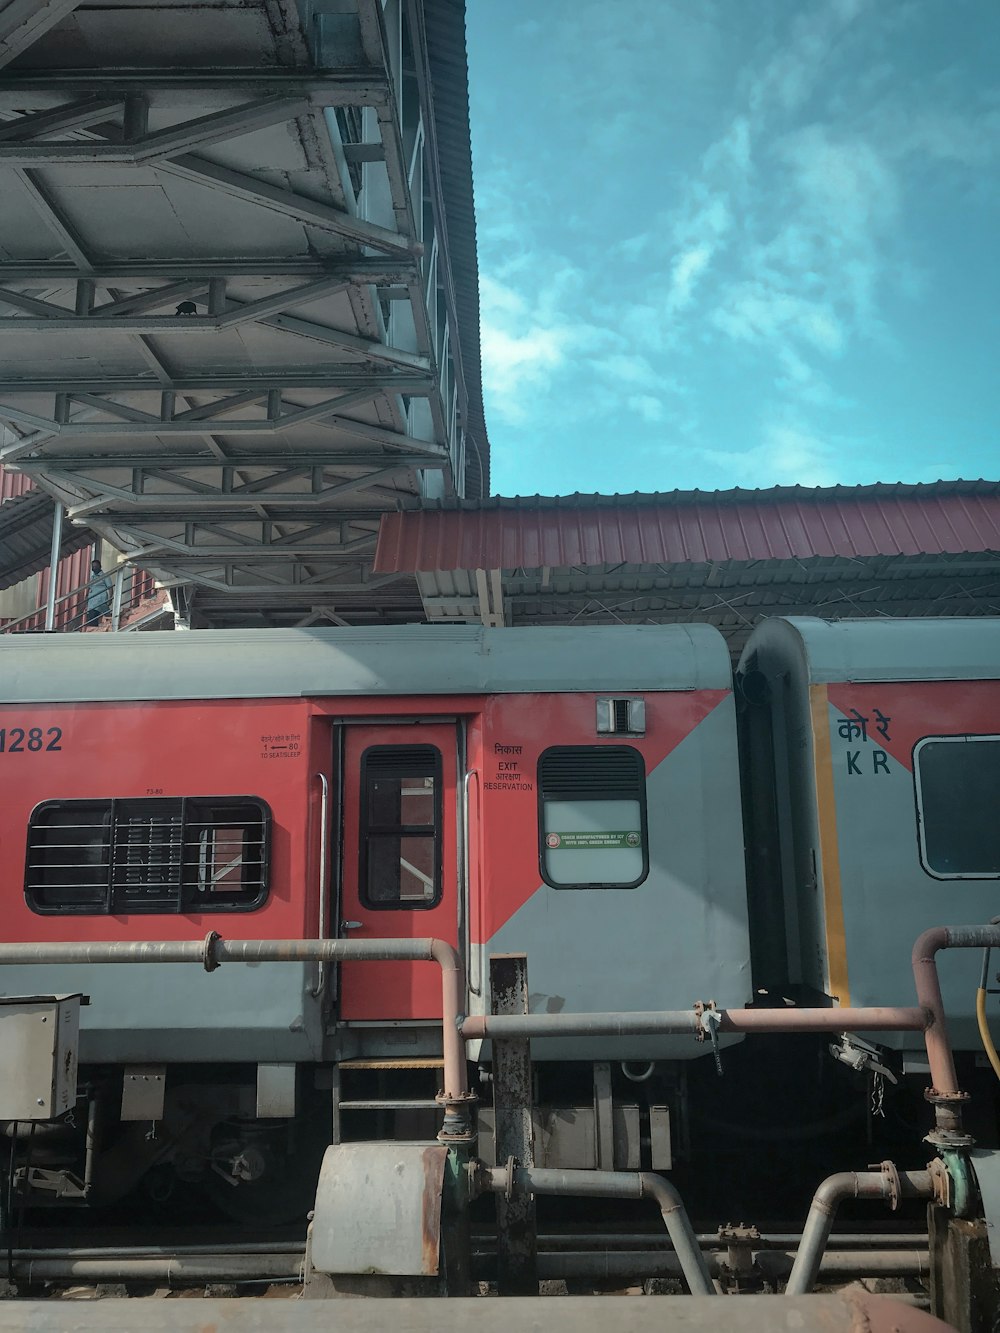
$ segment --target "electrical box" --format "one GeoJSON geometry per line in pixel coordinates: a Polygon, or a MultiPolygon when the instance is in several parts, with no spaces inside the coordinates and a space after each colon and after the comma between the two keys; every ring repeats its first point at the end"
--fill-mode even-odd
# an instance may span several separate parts
{"type": "Polygon", "coordinates": [[[76,1104],[79,1024],[81,994],[23,997],[0,997],[0,1121],[41,1121],[54,1119],[69,1111],[76,1104]]]}

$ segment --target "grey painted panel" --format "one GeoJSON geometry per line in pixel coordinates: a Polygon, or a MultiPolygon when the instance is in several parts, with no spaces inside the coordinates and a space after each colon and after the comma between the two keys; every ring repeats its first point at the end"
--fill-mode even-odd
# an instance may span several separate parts
{"type": "Polygon", "coordinates": [[[806,657],[811,682],[906,680],[993,679],[1000,675],[1000,617],[969,618],[941,617],[937,618],[873,619],[826,621],[816,618],[773,619],[765,622],[752,633],[741,658],[741,668],[753,652],[762,650],[784,658],[806,657]]]}
{"type": "MultiPolygon", "coordinates": [[[[831,706],[834,786],[851,1005],[911,1005],[916,1001],[910,958],[913,940],[927,928],[944,924],[976,924],[989,921],[998,912],[998,880],[938,880],[920,866],[913,775],[890,755],[886,757],[887,772],[875,771],[867,752],[877,748],[870,741],[857,762],[860,773],[848,773],[844,742],[837,742],[836,724],[843,716],[831,706]]],[[[981,965],[980,951],[956,950],[938,954],[938,966],[950,1034],[957,1049],[981,1049],[975,1019],[975,996],[981,965]]],[[[918,1034],[884,1034],[883,1044],[906,1048],[923,1048],[918,1034]]]]}
{"type": "Polygon", "coordinates": [[[70,701],[371,695],[603,690],[729,688],[730,666],[724,640],[712,626],[636,626],[576,628],[499,629],[411,625],[382,629],[233,630],[141,635],[80,634],[0,637],[0,696],[3,702],[28,703],[70,701]]]}
{"type": "Polygon", "coordinates": [[[322,1043],[319,1010],[307,992],[315,977],[314,968],[293,964],[224,965],[210,975],[194,965],[177,964],[99,965],[12,967],[0,969],[0,995],[24,995],[76,990],[91,997],[91,1005],[81,1010],[80,1059],[89,1062],[276,1061],[319,1059],[322,1043]]]}
{"type": "MultiPolygon", "coordinates": [[[[647,778],[651,874],[641,887],[621,890],[559,890],[541,886],[489,942],[486,952],[527,952],[531,1012],[581,1012],[691,1008],[697,1000],[714,1000],[723,1007],[742,1007],[752,999],[741,813],[738,783],[734,707],[731,695],[721,702],[647,778]]],[[[660,1038],[541,1040],[532,1042],[534,1058],[694,1058],[711,1050],[686,1035],[660,1038]]]]}

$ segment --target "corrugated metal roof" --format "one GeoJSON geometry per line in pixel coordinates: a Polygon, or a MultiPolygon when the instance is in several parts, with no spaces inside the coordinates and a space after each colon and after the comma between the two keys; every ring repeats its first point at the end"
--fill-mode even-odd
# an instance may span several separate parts
{"type": "MultiPolygon", "coordinates": [[[[11,587],[48,566],[52,536],[53,499],[42,491],[28,491],[0,504],[0,590],[11,587]]],[[[63,558],[93,543],[93,534],[88,530],[66,523],[64,527],[61,554],[63,558]]]]}
{"type": "Polygon", "coordinates": [[[1000,482],[981,480],[827,488],[777,487],[767,490],[691,491],[625,496],[499,497],[479,502],[440,500],[386,515],[381,524],[374,569],[380,573],[477,569],[559,569],[715,563],[841,557],[904,556],[1000,551],[1000,482]]]}

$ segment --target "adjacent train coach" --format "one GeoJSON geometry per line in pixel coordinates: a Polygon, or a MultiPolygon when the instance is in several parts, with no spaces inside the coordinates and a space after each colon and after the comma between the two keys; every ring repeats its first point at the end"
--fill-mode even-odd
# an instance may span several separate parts
{"type": "MultiPolygon", "coordinates": [[[[803,996],[807,1002],[857,1005],[913,1003],[909,945],[923,930],[943,922],[987,922],[1000,911],[1000,818],[1000,619],[882,619],[830,622],[806,618],[765,621],[748,640],[737,675],[742,710],[752,924],[756,980],[771,990],[803,996]]],[[[976,970],[967,957],[943,957],[940,969],[953,1041],[960,1050],[979,1047],[975,1021],[976,970]]],[[[923,1047],[918,1035],[884,1034],[882,1043],[904,1048],[907,1067],[923,1067],[923,1047]]]]}

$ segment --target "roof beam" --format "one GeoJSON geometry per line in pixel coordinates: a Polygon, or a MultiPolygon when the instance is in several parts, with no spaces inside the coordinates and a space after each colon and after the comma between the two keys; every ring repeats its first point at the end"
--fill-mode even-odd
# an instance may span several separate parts
{"type": "Polygon", "coordinates": [[[369,389],[418,396],[426,395],[433,390],[434,384],[430,376],[401,375],[346,363],[333,363],[321,369],[311,366],[300,369],[291,367],[268,374],[235,370],[182,375],[172,378],[166,385],[148,376],[122,376],[36,379],[32,378],[0,380],[0,393],[17,394],[138,393],[159,393],[166,388],[178,394],[210,392],[238,392],[251,389],[266,392],[271,389],[292,390],[369,389]]]}
{"type": "MultiPolygon", "coordinates": [[[[395,456],[377,452],[355,452],[347,453],[324,451],[315,453],[254,452],[223,459],[201,455],[177,454],[131,454],[101,456],[81,455],[45,455],[37,460],[37,465],[25,466],[35,477],[50,472],[89,472],[105,470],[154,471],[160,472],[220,470],[227,469],[285,468],[298,471],[319,467],[323,469],[337,469],[384,464],[398,460],[411,467],[442,467],[448,461],[439,453],[415,453],[395,456]]],[[[22,470],[22,464],[14,464],[12,470],[22,470]]]]}
{"type": "MultiPolygon", "coordinates": [[[[251,549],[229,544],[202,545],[192,544],[180,539],[150,534],[148,543],[129,553],[132,558],[146,559],[154,553],[174,552],[188,560],[203,562],[237,561],[250,563],[261,561],[274,564],[274,552],[266,546],[251,549]]],[[[378,537],[374,533],[364,543],[352,543],[350,549],[334,544],[290,544],[281,548],[281,554],[291,560],[301,557],[332,562],[357,564],[363,547],[365,551],[373,550],[378,537]]],[[[118,530],[127,536],[136,531],[131,525],[120,525],[118,530]]],[[[185,567],[185,575],[189,574],[189,569],[185,567]]]]}
{"type": "Polygon", "coordinates": [[[71,283],[82,278],[93,280],[98,285],[107,282],[118,284],[188,281],[206,282],[212,277],[235,278],[333,277],[383,286],[402,282],[417,271],[417,259],[402,257],[392,259],[358,256],[330,259],[302,255],[242,259],[201,257],[95,263],[91,267],[79,268],[71,262],[59,260],[0,260],[0,283],[25,281],[55,284],[61,280],[71,283]]]}
{"type": "MultiPolygon", "coordinates": [[[[0,288],[0,305],[31,311],[29,316],[0,317],[0,334],[99,330],[105,332],[152,334],[189,334],[193,332],[214,332],[252,322],[274,313],[319,300],[345,288],[346,284],[342,278],[326,278],[252,301],[214,315],[116,315],[114,301],[92,313],[80,315],[51,303],[0,288]]],[[[122,305],[133,310],[137,304],[170,302],[174,299],[169,288],[145,297],[126,298],[122,305]]],[[[327,331],[331,342],[337,338],[333,329],[327,331]]],[[[389,361],[391,349],[386,349],[385,359],[389,361]]]]}
{"type": "MultiPolygon", "coordinates": [[[[66,94],[141,94],[155,105],[161,97],[173,107],[184,105],[229,105],[233,96],[261,96],[308,97],[314,104],[328,106],[377,106],[387,102],[391,91],[385,69],[363,66],[317,72],[258,67],[178,71],[174,69],[124,70],[108,69],[6,70],[0,90],[0,105],[27,108],[49,109],[53,95],[64,98],[66,94]]],[[[0,12],[0,38],[12,5],[0,12]]],[[[67,10],[76,6],[63,0],[49,0],[50,8],[61,4],[67,10]]],[[[14,5],[37,5],[39,0],[14,0],[14,5]]]]}
{"type": "Polygon", "coordinates": [[[47,187],[35,174],[27,170],[17,170],[13,173],[20,181],[39,217],[60,242],[82,276],[90,275],[90,259],[76,232],[47,187]]]}
{"type": "MultiPolygon", "coordinates": [[[[128,513],[156,513],[162,510],[172,511],[180,505],[194,516],[199,510],[228,505],[231,521],[236,519],[236,512],[246,512],[259,497],[269,509],[296,507],[301,509],[325,506],[335,497],[360,490],[370,490],[401,473],[410,473],[417,467],[441,470],[447,464],[442,458],[414,460],[400,458],[378,467],[375,460],[369,460],[360,476],[345,479],[341,468],[322,467],[275,470],[272,474],[226,489],[198,481],[182,473],[157,479],[174,483],[180,490],[150,492],[142,487],[152,473],[145,473],[130,486],[117,485],[107,481],[46,467],[37,477],[49,486],[96,492],[68,507],[68,516],[74,519],[97,509],[111,509],[124,504],[128,513]],[[309,490],[281,491],[277,487],[299,478],[308,471],[313,477],[309,490]],[[336,480],[326,479],[329,472],[337,472],[336,480]]],[[[226,471],[233,472],[233,465],[226,465],[226,471]]]]}
{"type": "Polygon", "coordinates": [[[269,183],[189,154],[184,154],[168,161],[156,163],[155,170],[229,195],[296,219],[311,226],[343,236],[359,243],[390,254],[411,254],[414,243],[409,237],[369,222],[316,200],[280,188],[269,183]]]}
{"type": "MultiPolygon", "coordinates": [[[[312,106],[308,98],[293,99],[271,96],[257,101],[214,112],[140,136],[127,142],[85,141],[0,143],[0,164],[21,167],[46,167],[103,163],[108,164],[137,165],[159,160],[189,149],[213,144],[306,114],[312,106]]],[[[23,121],[25,135],[31,134],[33,117],[29,114],[23,121]]],[[[45,112],[40,117],[44,132],[45,112]]]]}
{"type": "Polygon", "coordinates": [[[0,124],[0,145],[21,140],[25,137],[46,135],[59,130],[71,130],[86,127],[106,120],[108,112],[114,110],[122,105],[124,98],[121,94],[109,97],[92,96],[60,105],[49,110],[20,115],[17,119],[0,124]]]}
{"type": "Polygon", "coordinates": [[[4,67],[19,56],[70,13],[76,6],[79,0],[9,0],[0,12],[0,67],[4,67]]]}

